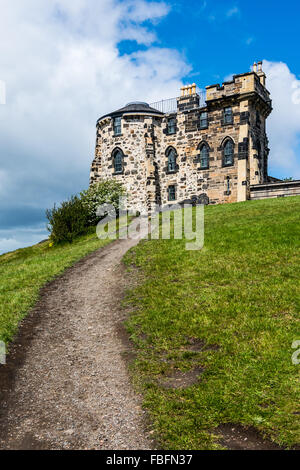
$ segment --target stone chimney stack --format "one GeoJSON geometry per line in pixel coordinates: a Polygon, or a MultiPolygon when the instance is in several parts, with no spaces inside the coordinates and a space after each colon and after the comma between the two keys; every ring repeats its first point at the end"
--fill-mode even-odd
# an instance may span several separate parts
{"type": "Polygon", "coordinates": [[[266,86],[266,76],[264,72],[263,71],[262,66],[263,64],[261,60],[259,63],[258,61],[258,76],[260,77],[260,81],[263,86],[266,86]]]}
{"type": "Polygon", "coordinates": [[[196,91],[196,84],[194,83],[191,85],[181,87],[181,95],[177,100],[177,107],[178,111],[183,111],[199,107],[200,102],[200,98],[196,91]]]}

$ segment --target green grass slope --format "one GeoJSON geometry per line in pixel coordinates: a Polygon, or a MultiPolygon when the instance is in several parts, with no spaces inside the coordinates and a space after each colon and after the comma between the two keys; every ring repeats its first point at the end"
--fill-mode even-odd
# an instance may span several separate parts
{"type": "Polygon", "coordinates": [[[28,312],[38,299],[40,290],[45,284],[56,276],[62,273],[64,270],[89,253],[107,244],[110,240],[99,240],[96,235],[94,228],[90,234],[81,237],[71,244],[49,247],[49,242],[45,242],[31,247],[22,249],[0,256],[0,341],[7,343],[11,341],[17,330],[19,322],[28,312]]]}
{"type": "Polygon", "coordinates": [[[300,197],[285,198],[207,207],[205,211],[205,245],[201,251],[185,251],[185,240],[144,241],[125,256],[126,264],[140,267],[141,283],[128,293],[128,304],[135,307],[128,323],[128,328],[137,350],[137,358],[133,365],[133,373],[139,386],[143,389],[146,406],[149,410],[157,438],[164,449],[219,449],[216,427],[224,423],[239,423],[245,426],[255,426],[262,434],[280,444],[288,447],[300,442],[299,374],[300,366],[292,363],[292,342],[300,339],[299,311],[300,289],[299,241],[300,225],[300,197]],[[194,369],[199,370],[199,381],[185,388],[169,388],[164,385],[166,378],[194,369]]]}

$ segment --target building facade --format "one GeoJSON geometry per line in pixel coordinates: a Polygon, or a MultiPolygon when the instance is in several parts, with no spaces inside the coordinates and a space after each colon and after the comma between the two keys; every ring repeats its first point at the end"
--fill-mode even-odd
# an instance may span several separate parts
{"type": "Polygon", "coordinates": [[[266,120],[272,110],[272,103],[266,85],[266,78],[260,62],[253,65],[253,71],[234,76],[232,81],[206,87],[205,95],[197,94],[195,84],[182,88],[180,97],[151,105],[139,102],[131,103],[123,108],[102,117],[98,120],[95,157],[91,168],[90,183],[113,178],[122,183],[127,190],[130,206],[152,210],[157,203],[162,206],[189,201],[208,204],[225,203],[244,201],[250,198],[250,187],[268,183],[268,159],[269,151],[266,130],[266,120]]]}

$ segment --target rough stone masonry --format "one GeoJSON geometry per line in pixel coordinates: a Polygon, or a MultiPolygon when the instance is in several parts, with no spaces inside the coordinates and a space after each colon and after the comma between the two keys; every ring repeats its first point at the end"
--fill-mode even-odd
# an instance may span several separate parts
{"type": "Polygon", "coordinates": [[[225,203],[244,201],[250,198],[250,187],[270,182],[268,175],[268,159],[269,151],[266,130],[266,120],[272,110],[270,94],[266,88],[266,76],[262,68],[262,62],[257,62],[251,72],[235,75],[231,81],[206,87],[205,94],[197,93],[195,84],[181,88],[181,97],[149,105],[139,102],[130,103],[123,108],[102,117],[97,121],[97,133],[95,157],[92,163],[90,179],[91,184],[101,180],[114,178],[122,183],[127,190],[130,206],[139,208],[146,207],[151,211],[157,203],[162,206],[189,201],[208,204],[225,203]]]}

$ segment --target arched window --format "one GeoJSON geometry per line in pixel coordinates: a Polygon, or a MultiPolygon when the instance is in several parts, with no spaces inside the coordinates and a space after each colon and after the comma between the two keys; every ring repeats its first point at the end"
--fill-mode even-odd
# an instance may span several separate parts
{"type": "Polygon", "coordinates": [[[200,147],[200,167],[205,169],[208,168],[209,168],[209,148],[207,144],[206,143],[202,143],[200,147]]]}
{"type": "Polygon", "coordinates": [[[223,165],[225,166],[229,166],[233,165],[234,161],[234,144],[232,140],[231,139],[227,139],[224,144],[223,149],[223,165]]]}
{"type": "Polygon", "coordinates": [[[167,152],[168,164],[168,172],[175,172],[177,169],[177,155],[175,149],[171,147],[172,148],[169,148],[167,152]]]}
{"type": "Polygon", "coordinates": [[[123,161],[124,157],[123,152],[119,149],[115,149],[113,153],[113,162],[115,174],[121,174],[123,171],[123,161]]]}

